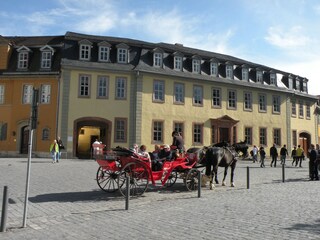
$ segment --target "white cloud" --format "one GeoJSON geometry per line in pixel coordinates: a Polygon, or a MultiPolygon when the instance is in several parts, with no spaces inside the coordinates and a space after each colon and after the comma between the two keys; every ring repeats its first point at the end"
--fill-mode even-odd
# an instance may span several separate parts
{"type": "Polygon", "coordinates": [[[279,48],[288,49],[305,46],[310,42],[309,38],[305,36],[302,30],[303,28],[300,26],[294,26],[287,30],[282,29],[284,28],[278,27],[270,27],[268,30],[268,34],[265,38],[270,44],[279,47],[279,48]]]}

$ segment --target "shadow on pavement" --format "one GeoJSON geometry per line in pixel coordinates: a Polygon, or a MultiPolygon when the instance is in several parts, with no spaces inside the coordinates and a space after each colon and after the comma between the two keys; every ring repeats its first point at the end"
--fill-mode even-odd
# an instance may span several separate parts
{"type": "Polygon", "coordinates": [[[305,224],[301,223],[292,225],[292,227],[288,228],[285,229],[289,230],[293,230],[297,231],[301,230],[314,233],[316,234],[320,234],[320,219],[319,219],[317,220],[316,220],[314,224],[305,224]]]}

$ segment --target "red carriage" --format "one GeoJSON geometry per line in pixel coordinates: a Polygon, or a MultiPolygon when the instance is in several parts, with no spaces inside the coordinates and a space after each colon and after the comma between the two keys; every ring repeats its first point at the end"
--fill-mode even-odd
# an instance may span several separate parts
{"type": "Polygon", "coordinates": [[[197,163],[197,155],[187,154],[185,156],[176,158],[170,161],[164,161],[162,169],[158,171],[154,171],[148,158],[145,158],[125,148],[118,147],[109,152],[105,152],[101,155],[96,155],[95,157],[99,167],[96,175],[96,179],[99,186],[103,191],[110,192],[120,191],[122,195],[126,196],[127,176],[129,176],[130,182],[130,195],[142,195],[147,190],[149,182],[155,185],[156,181],[160,181],[162,186],[169,187],[175,183],[178,177],[183,179],[185,186],[189,191],[198,189],[198,170],[194,168],[197,163]]]}

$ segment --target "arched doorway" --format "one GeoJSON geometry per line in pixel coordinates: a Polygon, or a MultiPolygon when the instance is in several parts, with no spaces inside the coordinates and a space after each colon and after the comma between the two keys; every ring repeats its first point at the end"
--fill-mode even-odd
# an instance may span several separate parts
{"type": "Polygon", "coordinates": [[[311,142],[311,135],[309,133],[305,132],[300,132],[299,135],[299,141],[298,145],[300,145],[303,149],[305,153],[307,153],[309,148],[310,148],[311,142]]]}
{"type": "Polygon", "coordinates": [[[28,154],[28,148],[29,138],[30,130],[29,126],[25,126],[21,128],[21,132],[20,137],[21,135],[20,149],[20,153],[23,154],[28,154]]]}
{"type": "Polygon", "coordinates": [[[79,158],[86,159],[90,159],[92,156],[92,143],[97,139],[107,146],[107,148],[110,148],[111,140],[111,121],[102,118],[94,117],[85,117],[83,118],[79,118],[74,121],[74,142],[73,151],[75,156],[79,158]]]}

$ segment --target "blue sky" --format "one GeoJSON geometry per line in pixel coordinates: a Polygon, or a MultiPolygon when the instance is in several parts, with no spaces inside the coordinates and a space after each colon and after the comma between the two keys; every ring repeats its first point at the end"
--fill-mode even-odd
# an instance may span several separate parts
{"type": "Polygon", "coordinates": [[[97,35],[123,37],[153,42],[180,43],[187,46],[230,55],[298,75],[309,79],[309,93],[320,95],[319,73],[320,67],[320,0],[200,0],[196,1],[186,0],[49,0],[30,0],[26,1],[12,0],[1,3],[0,16],[0,35],[11,36],[64,35],[67,31],[97,35]]]}

